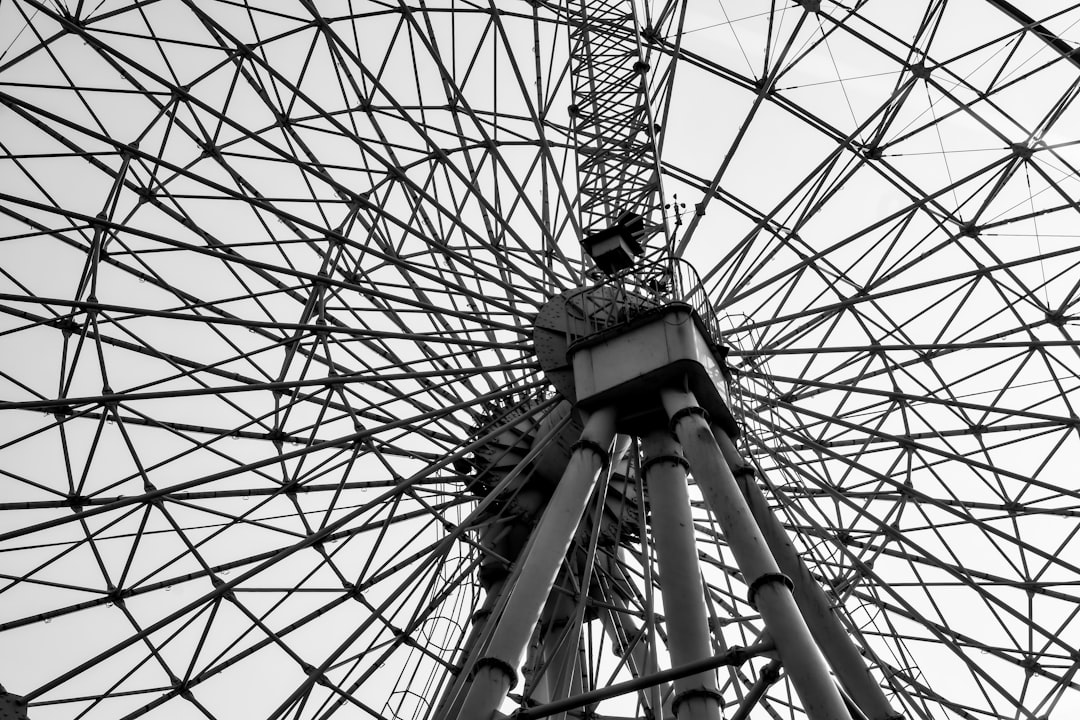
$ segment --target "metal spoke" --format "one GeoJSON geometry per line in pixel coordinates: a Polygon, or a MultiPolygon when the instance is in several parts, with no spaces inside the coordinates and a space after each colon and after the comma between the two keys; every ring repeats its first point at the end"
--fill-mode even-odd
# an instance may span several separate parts
{"type": "MultiPolygon", "coordinates": [[[[573,383],[579,311],[595,282],[642,308],[659,297],[686,300],[723,345],[744,496],[760,495],[868,669],[869,682],[903,718],[1043,719],[1080,713],[1080,494],[1073,479],[1080,459],[1080,137],[1080,4],[1016,3],[624,0],[361,0],[276,3],[0,0],[0,645],[0,709],[42,718],[206,717],[452,719],[484,673],[511,681],[487,645],[511,653],[500,623],[539,553],[533,545],[585,422],[573,383]],[[584,238],[618,230],[627,210],[642,219],[643,260],[614,282],[582,247],[584,238]],[[676,268],[687,265],[704,281],[676,298],[676,268]],[[638,283],[636,272],[658,260],[668,269],[638,283]]],[[[623,427],[574,528],[534,627],[501,711],[534,718],[564,712],[640,718],[691,712],[675,687],[683,624],[660,558],[693,541],[703,602],[685,603],[709,634],[711,707],[729,717],[811,718],[796,672],[768,655],[770,626],[753,601],[760,578],[745,576],[711,495],[712,479],[689,476],[686,535],[664,535],[645,477],[649,460],[623,427]]],[[[634,319],[607,316],[605,333],[634,319]]]]}

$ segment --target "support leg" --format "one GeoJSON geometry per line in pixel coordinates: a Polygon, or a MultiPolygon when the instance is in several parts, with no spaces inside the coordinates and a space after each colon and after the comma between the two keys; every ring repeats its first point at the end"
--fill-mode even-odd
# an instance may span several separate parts
{"type": "Polygon", "coordinates": [[[594,413],[589,419],[564,473],[535,531],[517,583],[513,588],[485,655],[476,664],[475,674],[459,714],[460,720],[490,720],[515,682],[518,667],[593,490],[600,472],[605,468],[614,434],[614,410],[604,409],[594,413]]]}
{"type": "MultiPolygon", "coordinates": [[[[486,556],[481,561],[479,577],[481,587],[485,593],[485,600],[480,609],[473,614],[472,627],[454,664],[457,668],[470,667],[484,639],[490,634],[488,628],[500,600],[510,572],[510,565],[514,563],[527,542],[533,521],[544,505],[544,497],[537,489],[525,487],[516,494],[507,509],[510,516],[517,515],[518,519],[508,526],[504,524],[490,525],[481,535],[480,544],[486,556]]],[[[464,699],[464,691],[469,679],[458,675],[445,690],[432,718],[453,718],[458,716],[458,711],[464,699]]]]}
{"type": "MultiPolygon", "coordinates": [[[[643,446],[647,458],[644,467],[652,515],[652,531],[656,549],[661,579],[661,588],[667,622],[669,652],[672,666],[680,666],[712,656],[712,651],[686,478],[686,466],[677,444],[666,430],[646,436],[643,446]]],[[[720,720],[720,698],[714,671],[707,671],[676,680],[673,708],[679,720],[720,720]]]]}
{"type": "Polygon", "coordinates": [[[782,662],[811,720],[850,720],[850,715],[806,624],[782,575],[723,456],[704,415],[692,393],[680,390],[666,389],[660,393],[663,403],[706,501],[721,527],[742,574],[750,586],[750,601],[758,610],[775,643],[782,662]]]}
{"type": "Polygon", "coordinates": [[[896,720],[901,717],[891,706],[878,684],[874,680],[861,656],[834,612],[828,598],[796,550],[783,526],[773,514],[765,498],[754,479],[753,468],[742,458],[732,440],[719,428],[714,426],[713,431],[726,462],[732,470],[753,515],[782,572],[792,579],[794,597],[806,620],[811,632],[846,691],[870,720],[896,720]]]}

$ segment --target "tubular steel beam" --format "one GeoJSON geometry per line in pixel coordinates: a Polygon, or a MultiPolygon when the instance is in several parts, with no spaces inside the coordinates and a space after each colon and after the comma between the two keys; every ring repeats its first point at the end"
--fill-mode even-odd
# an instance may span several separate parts
{"type": "Polygon", "coordinates": [[[1010,2],[1003,0],[986,0],[991,4],[1024,26],[1029,31],[1055,50],[1065,59],[1080,68],[1080,54],[1077,53],[1077,49],[1022,11],[1010,2]]]}
{"type": "Polygon", "coordinates": [[[813,636],[843,687],[860,710],[871,720],[896,720],[902,716],[892,708],[880,687],[874,680],[861,656],[834,612],[830,601],[799,555],[785,529],[773,514],[766,499],[754,480],[754,470],[742,457],[731,439],[718,427],[714,425],[713,431],[725,460],[730,467],[749,508],[782,572],[792,580],[794,597],[813,636]]]}
{"type": "MultiPolygon", "coordinates": [[[[352,509],[346,514],[293,544],[259,555],[257,564],[228,580],[221,578],[214,585],[213,589],[127,637],[25,695],[28,701],[32,701],[113,655],[145,639],[155,632],[209,602],[224,598],[239,585],[292,555],[325,540],[346,527],[377,504],[385,501],[392,491],[388,491],[352,509]]],[[[192,480],[125,499],[114,504],[74,513],[59,520],[49,521],[24,529],[25,533],[35,532],[83,517],[101,513],[113,508],[143,502],[162,496],[173,490],[191,487],[200,483],[299,455],[304,449],[200,479],[192,480]]],[[[444,458],[399,483],[394,490],[403,491],[416,482],[449,465],[457,458],[495,438],[503,429],[497,428],[469,444],[460,451],[444,458]]],[[[294,695],[298,696],[308,689],[342,651],[388,608],[395,598],[390,597],[379,605],[371,615],[335,651],[294,695]]],[[[494,501],[492,496],[483,501],[431,549],[431,556],[436,557],[460,538],[477,518],[494,501]]],[[[407,582],[425,572],[426,565],[421,563],[411,572],[407,582]]],[[[363,430],[348,437],[357,438],[370,434],[370,430],[363,430]]],[[[8,534],[3,538],[19,536],[17,532],[8,534]]],[[[497,494],[501,488],[496,488],[492,494],[497,494]]],[[[509,482],[512,472],[504,482],[509,482]]]]}
{"type": "MultiPolygon", "coordinates": [[[[687,464],[670,433],[658,430],[644,438],[643,447],[647,459],[643,467],[652,516],[651,526],[661,578],[660,585],[667,619],[668,645],[671,664],[680,666],[710,657],[712,653],[708,620],[687,486],[687,464]]],[[[679,720],[720,719],[721,699],[714,672],[705,671],[676,681],[673,708],[679,720]]]]}
{"type": "Polygon", "coordinates": [[[661,391],[661,398],[707,505],[719,523],[749,589],[749,601],[760,613],[765,625],[776,644],[779,656],[810,720],[850,720],[850,715],[792,595],[787,577],[782,575],[723,455],[696,398],[689,391],[666,388],[661,391]]]}
{"type": "Polygon", "coordinates": [[[476,662],[473,678],[458,716],[463,720],[489,720],[516,683],[518,668],[600,474],[606,470],[615,433],[615,411],[606,407],[594,413],[588,420],[562,477],[535,531],[523,561],[519,576],[496,627],[485,656],[476,662]]]}
{"type": "Polygon", "coordinates": [[[573,697],[547,704],[517,711],[514,715],[514,720],[534,720],[588,705],[594,704],[621,695],[710,671],[720,667],[742,665],[748,658],[776,650],[772,641],[759,643],[745,648],[734,647],[724,653],[642,677],[601,688],[573,697]]]}

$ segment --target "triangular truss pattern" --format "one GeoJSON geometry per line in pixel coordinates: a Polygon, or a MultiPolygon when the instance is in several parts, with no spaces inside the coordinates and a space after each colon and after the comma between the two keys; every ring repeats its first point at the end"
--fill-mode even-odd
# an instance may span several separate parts
{"type": "Polygon", "coordinates": [[[584,0],[570,4],[571,122],[576,147],[581,220],[584,232],[596,232],[606,228],[627,211],[647,219],[644,241],[657,234],[665,235],[663,245],[667,243],[658,153],[663,135],[662,118],[673,70],[670,57],[654,51],[649,40],[668,33],[677,19],[669,12],[642,20],[636,3],[629,0],[584,0]]]}
{"type": "MultiPolygon", "coordinates": [[[[888,701],[909,719],[1056,720],[1080,714],[1080,492],[1079,325],[1080,319],[1080,7],[1070,2],[713,2],[435,0],[266,3],[0,0],[0,648],[0,703],[25,697],[30,718],[430,718],[485,635],[494,568],[517,559],[551,490],[547,448],[563,448],[574,424],[542,370],[531,331],[540,308],[588,278],[578,242],[628,208],[644,216],[678,258],[696,266],[730,353],[732,402],[758,487],[831,602],[888,701]]],[[[533,653],[503,709],[530,708],[537,698],[620,686],[668,669],[667,621],[641,469],[631,462],[590,502],[547,613],[533,653]]],[[[713,655],[761,645],[763,625],[725,538],[693,482],[689,490],[713,655]]],[[[726,716],[806,717],[784,671],[760,656],[716,671],[726,716]]],[[[615,718],[671,711],[673,688],[667,681],[596,702],[590,709],[615,718]]]]}

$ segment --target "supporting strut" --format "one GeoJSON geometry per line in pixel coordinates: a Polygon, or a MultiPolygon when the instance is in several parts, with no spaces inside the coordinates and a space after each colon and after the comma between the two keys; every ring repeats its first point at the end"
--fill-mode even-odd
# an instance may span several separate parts
{"type": "Polygon", "coordinates": [[[517,670],[597,481],[599,474],[607,468],[609,452],[615,432],[615,411],[605,407],[593,413],[589,418],[562,477],[534,533],[519,576],[496,627],[485,656],[476,661],[474,675],[458,717],[462,720],[490,720],[517,680],[517,670]]]}
{"type": "Polygon", "coordinates": [[[780,679],[780,668],[781,664],[778,660],[774,660],[761,669],[757,680],[743,699],[741,705],[732,716],[730,720],[749,720],[750,713],[757,705],[771,686],[780,679]]]}
{"type": "Polygon", "coordinates": [[[782,574],[722,454],[704,413],[693,394],[686,390],[662,389],[661,398],[705,500],[721,527],[741,572],[750,586],[750,603],[756,607],[775,642],[785,669],[811,720],[850,720],[850,715],[792,595],[788,579],[782,574]]]}
{"type": "Polygon", "coordinates": [[[674,680],[712,670],[724,666],[737,666],[742,664],[749,658],[775,650],[774,643],[767,641],[745,648],[734,647],[723,653],[688,664],[591,691],[578,696],[531,708],[522,709],[514,714],[514,720],[534,720],[588,705],[674,680]]]}
{"type": "MultiPolygon", "coordinates": [[[[653,432],[644,439],[643,448],[647,459],[643,466],[652,516],[652,530],[661,578],[660,584],[667,621],[669,655],[672,665],[684,665],[710,657],[712,649],[687,484],[687,464],[674,440],[667,431],[653,432]]],[[[721,700],[714,671],[707,671],[676,680],[672,706],[678,720],[719,720],[721,700]]]]}
{"type": "Polygon", "coordinates": [[[794,597],[805,618],[811,632],[844,689],[869,720],[897,720],[903,717],[892,708],[880,687],[874,680],[861,656],[834,612],[830,601],[796,550],[787,532],[772,512],[766,499],[754,479],[753,469],[741,456],[732,440],[718,427],[714,425],[713,431],[726,462],[733,472],[751,511],[781,571],[792,579],[794,597]]]}

